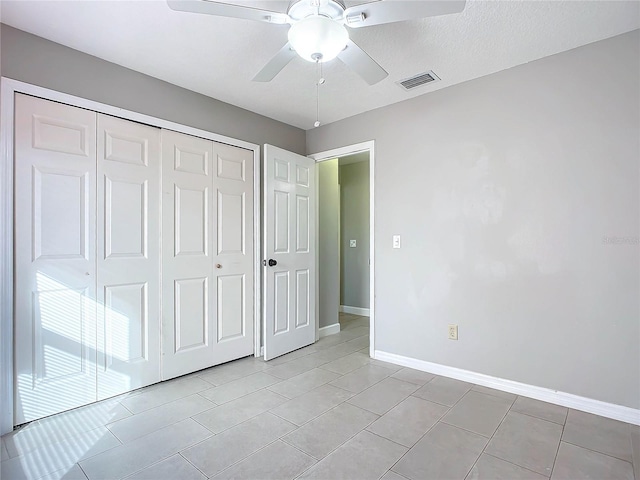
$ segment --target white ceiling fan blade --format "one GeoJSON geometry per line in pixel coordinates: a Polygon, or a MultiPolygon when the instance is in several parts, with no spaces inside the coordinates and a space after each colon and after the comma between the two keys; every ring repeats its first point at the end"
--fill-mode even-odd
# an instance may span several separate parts
{"type": "Polygon", "coordinates": [[[253,79],[253,81],[260,82],[270,82],[297,54],[291,47],[289,43],[286,43],[278,52],[262,69],[253,79]]]}
{"type": "Polygon", "coordinates": [[[419,18],[444,15],[463,12],[465,5],[465,0],[380,0],[347,8],[344,14],[346,20],[345,24],[350,27],[355,28],[409,20],[419,18]]]}
{"type": "Polygon", "coordinates": [[[350,68],[363,78],[369,85],[375,84],[387,77],[388,73],[363,50],[352,41],[349,40],[346,47],[337,57],[350,68]]]}
{"type": "Polygon", "coordinates": [[[269,23],[284,24],[288,22],[289,18],[287,14],[232,4],[217,2],[206,0],[167,0],[168,6],[172,9],[178,11],[236,18],[267,22],[269,23]]]}

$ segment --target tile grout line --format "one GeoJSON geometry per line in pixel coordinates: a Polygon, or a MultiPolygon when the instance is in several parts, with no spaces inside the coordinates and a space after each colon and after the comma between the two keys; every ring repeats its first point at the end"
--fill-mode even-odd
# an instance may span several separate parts
{"type": "Polygon", "coordinates": [[[531,471],[547,478],[550,478],[553,472],[559,449],[561,443],[564,430],[568,416],[568,411],[565,417],[565,423],[561,424],[529,414],[512,409],[518,398],[529,398],[516,395],[516,397],[509,409],[492,435],[489,441],[483,450],[482,454],[485,454],[519,467],[529,471],[531,471]],[[554,462],[552,468],[551,473],[547,476],[531,469],[502,458],[494,454],[487,453],[486,448],[489,444],[504,421],[504,420],[509,413],[514,413],[522,415],[549,423],[553,425],[557,425],[562,427],[562,431],[554,459],[554,462]]]}
{"type": "Polygon", "coordinates": [[[457,425],[449,423],[444,420],[440,419],[438,423],[442,423],[445,425],[459,429],[472,434],[475,435],[482,437],[487,440],[487,444],[492,437],[470,430],[467,428],[457,425]]]}
{"type": "Polygon", "coordinates": [[[513,462],[508,460],[503,459],[493,454],[485,452],[483,452],[483,454],[499,460],[522,469],[526,470],[535,474],[546,478],[550,478],[540,473],[530,469],[531,468],[524,467],[513,462]]]}
{"type": "MultiPolygon", "coordinates": [[[[391,466],[389,470],[395,473],[392,469],[421,441],[442,419],[446,415],[460,402],[473,387],[472,387],[464,394],[451,406],[446,405],[419,397],[412,394],[413,397],[421,400],[430,402],[447,408],[447,410],[429,427],[407,451],[391,466]]],[[[427,381],[423,386],[418,388],[416,391],[420,390],[425,386],[441,376],[435,374],[434,377],[427,381]]],[[[410,368],[409,366],[404,368],[410,368]]]]}
{"type": "MultiPolygon", "coordinates": [[[[309,453],[304,452],[304,451],[292,444],[286,441],[286,439],[282,438],[282,441],[286,443],[308,455],[315,459],[319,462],[326,458],[353,438],[360,433],[365,430],[373,423],[378,420],[381,416],[374,414],[378,417],[369,423],[360,430],[351,436],[346,440],[328,452],[325,456],[320,459],[318,459],[309,453]]],[[[346,401],[340,403],[323,414],[321,416],[326,414],[344,404],[346,401]]],[[[312,420],[314,420],[320,417],[319,415],[312,420]]],[[[354,407],[361,408],[354,405],[350,405],[354,407]]],[[[369,413],[373,413],[373,412],[366,411],[369,413]]],[[[288,433],[294,433],[294,431],[288,433]]]]}
{"type": "Polygon", "coordinates": [[[553,471],[554,472],[559,452],[560,447],[562,443],[562,439],[564,435],[565,425],[566,427],[566,422],[568,418],[569,411],[567,411],[567,414],[565,418],[565,422],[562,426],[562,429],[559,440],[554,457],[553,463],[549,477],[550,479],[553,475],[553,471]]]}
{"type": "MultiPolygon", "coordinates": [[[[198,395],[202,392],[209,389],[208,388],[196,392],[192,392],[168,401],[140,411],[138,412],[134,412],[132,411],[124,405],[121,404],[123,407],[132,413],[132,416],[139,415],[159,407],[165,406],[173,402],[178,401],[183,399],[194,395],[198,395]]],[[[174,379],[166,381],[170,382],[174,379]]],[[[128,416],[124,419],[129,418],[128,416]]],[[[115,423],[114,421],[110,423],[115,423]]],[[[154,386],[150,385],[149,387],[154,386]]],[[[156,385],[158,384],[153,384],[156,385]]],[[[147,392],[142,392],[145,393],[147,392]]]]}
{"type": "MultiPolygon", "coordinates": [[[[268,390],[272,393],[278,394],[279,396],[285,396],[272,391],[268,388],[283,382],[280,381],[260,388],[256,390],[246,393],[221,403],[216,402],[206,397],[200,393],[197,394],[201,396],[205,399],[213,403],[215,407],[219,407],[248,396],[254,394],[263,390],[268,390]]],[[[278,377],[273,377],[276,378],[278,377]]],[[[217,388],[219,387],[214,387],[217,388]]]]}
{"type": "MultiPolygon", "coordinates": [[[[316,369],[322,369],[322,367],[328,365],[328,364],[346,357],[355,353],[359,351],[357,349],[356,351],[339,356],[334,359],[326,361],[299,373],[299,374],[287,378],[283,378],[282,381],[286,381],[291,379],[299,375],[301,375],[311,370],[316,369]]],[[[276,368],[283,365],[286,365],[291,362],[285,362],[272,368],[276,368]]],[[[345,374],[341,374],[337,372],[330,371],[341,376],[347,375],[345,374]]],[[[314,352],[309,355],[313,355],[321,352],[314,352]]],[[[271,375],[278,378],[281,378],[274,374],[271,375]]],[[[292,361],[299,360],[297,359],[293,359],[292,361]]],[[[351,373],[350,371],[346,374],[351,373]]],[[[304,358],[303,356],[299,358],[304,358]]]]}
{"type": "MultiPolygon", "coordinates": [[[[183,450],[178,452],[177,455],[178,455],[183,459],[190,465],[192,466],[206,478],[208,479],[210,477],[201,470],[195,465],[182,455],[182,451],[187,450],[185,449],[183,450]]],[[[213,437],[208,437],[211,438],[213,437]]]]}
{"type": "MultiPolygon", "coordinates": [[[[298,425],[294,423],[290,420],[272,411],[281,406],[279,405],[270,410],[264,413],[269,413],[288,422],[297,427],[296,430],[297,430],[303,427],[334,409],[343,404],[347,402],[345,400],[331,407],[317,415],[308,420],[302,424],[298,425]]],[[[288,433],[293,433],[293,431],[292,431],[288,433]]],[[[300,397],[295,397],[298,398],[300,397]]],[[[290,399],[293,400],[295,399],[290,399]]]]}
{"type": "MultiPolygon", "coordinates": [[[[133,412],[123,404],[122,403],[121,401],[118,401],[118,404],[124,408],[127,412],[128,411],[131,415],[132,416],[136,414],[133,412]]],[[[127,418],[129,417],[124,417],[127,418]]]]}
{"type": "MultiPolygon", "coordinates": [[[[310,457],[312,459],[316,461],[310,468],[314,465],[318,463],[317,459],[305,452],[283,440],[282,436],[277,438],[243,458],[238,460],[219,471],[214,474],[216,476],[228,470],[234,466],[242,462],[264,450],[279,441],[280,441],[293,448],[297,450],[306,456],[310,457]]],[[[210,479],[211,477],[206,476],[210,479]]]]}
{"type": "Polygon", "coordinates": [[[134,475],[145,470],[146,468],[150,468],[170,458],[176,454],[172,454],[167,457],[165,457],[151,464],[139,469],[129,473],[124,476],[118,477],[118,479],[116,480],[125,480],[134,475]]]}
{"type": "MultiPolygon", "coordinates": [[[[473,469],[483,454],[491,455],[486,452],[486,448],[489,446],[495,435],[502,425],[507,417],[516,401],[519,396],[516,396],[509,408],[505,413],[489,439],[488,440],[483,448],[481,453],[480,453],[471,467],[465,476],[465,479],[473,469]]],[[[492,456],[506,462],[506,460],[503,459],[494,455],[492,456]]],[[[520,467],[520,465],[514,464],[520,467]]]]}
{"type": "Polygon", "coordinates": [[[89,479],[89,477],[82,467],[78,461],[76,464],[77,466],[78,464],[78,466],[87,480],[89,479]]]}
{"type": "MultiPolygon", "coordinates": [[[[304,454],[315,460],[316,463],[314,465],[318,463],[328,456],[329,454],[322,458],[318,458],[311,454],[307,452],[306,452],[299,447],[293,444],[288,441],[283,436],[278,439],[287,445],[304,454]]],[[[313,467],[313,465],[308,468],[309,469],[313,467]]],[[[288,433],[292,433],[294,432],[290,432],[288,433]]],[[[308,469],[304,471],[306,472],[308,469]]]]}
{"type": "MultiPolygon", "coordinates": [[[[449,413],[453,407],[450,407],[445,405],[437,404],[446,407],[447,409],[424,433],[418,439],[393,465],[388,469],[396,473],[398,472],[393,471],[393,468],[400,463],[405,456],[434,428],[441,420],[445,415],[449,413]]],[[[428,381],[425,385],[429,383],[434,379],[439,376],[435,376],[435,377],[428,381]]],[[[425,401],[429,401],[418,397],[414,397],[425,401]]],[[[404,477],[404,475],[400,475],[404,477]]]]}
{"type": "Polygon", "coordinates": [[[188,449],[195,447],[209,440],[214,437],[218,436],[234,428],[241,426],[250,421],[261,415],[270,414],[296,427],[295,429],[280,436],[275,440],[281,439],[285,435],[291,433],[299,428],[297,425],[290,421],[277,415],[269,410],[266,411],[251,417],[231,427],[225,429],[217,433],[214,432],[196,420],[192,417],[189,417],[203,427],[211,432],[211,436],[208,437],[200,441],[181,450],[179,453],[181,453],[188,449]]]}
{"type": "MultiPolygon", "coordinates": [[[[326,383],[337,388],[339,388],[353,394],[350,399],[358,395],[378,384],[384,380],[392,376],[394,372],[388,375],[376,382],[367,387],[359,392],[355,393],[345,388],[335,385],[331,384],[341,378],[351,374],[360,369],[368,365],[375,367],[380,367],[374,364],[368,363],[346,374],[340,376],[333,381],[326,383]]],[[[413,395],[415,391],[410,395],[409,396],[413,395]]],[[[416,391],[420,389],[420,386],[416,391]]],[[[380,368],[385,368],[384,366],[380,368]]],[[[410,383],[409,381],[405,383],[410,383]]],[[[370,359],[373,360],[375,359],[370,359]]],[[[376,412],[371,412],[374,413],[376,412]]]]}
{"type": "MultiPolygon", "coordinates": [[[[189,416],[179,419],[155,429],[156,430],[151,430],[139,436],[128,439],[130,440],[125,441],[119,437],[116,433],[111,430],[110,425],[114,425],[120,421],[111,423],[104,426],[104,428],[107,428],[111,434],[115,436],[122,444],[130,443],[138,439],[148,435],[156,432],[162,429],[192,418],[193,417],[205,413],[218,407],[215,403],[203,397],[204,400],[214,403],[214,406],[189,416]]],[[[179,401],[200,394],[193,394],[182,398],[174,401],[179,401]]],[[[141,415],[152,410],[151,409],[136,415],[141,415]]],[[[134,417],[135,416],[127,417],[120,420],[126,420],[134,417]]],[[[159,407],[153,407],[156,408],[160,408],[169,404],[166,404],[159,407]]]]}
{"type": "Polygon", "coordinates": [[[202,444],[203,443],[219,435],[212,432],[206,427],[195,420],[193,420],[205,429],[210,431],[211,435],[189,446],[184,448],[177,453],[181,453],[184,452],[184,451],[202,444]]]}
{"type": "Polygon", "coordinates": [[[550,423],[564,427],[565,423],[560,423],[537,416],[530,413],[523,412],[521,411],[513,410],[513,413],[516,413],[540,420],[543,420],[549,423],[550,423]]]}
{"type": "Polygon", "coordinates": [[[413,446],[412,447],[408,447],[405,445],[399,443],[394,440],[388,438],[375,432],[366,429],[369,427],[366,427],[365,429],[358,433],[363,433],[361,432],[365,431],[380,438],[393,443],[408,450],[410,450],[413,446]]]}
{"type": "MultiPolygon", "coordinates": [[[[315,417],[314,417],[301,425],[296,424],[282,416],[272,411],[280,406],[278,406],[264,413],[269,413],[275,416],[296,426],[296,430],[300,428],[313,420],[318,417],[329,411],[329,410],[326,411],[315,417]]],[[[291,433],[293,432],[288,432],[291,433]]]]}
{"type": "MultiPolygon", "coordinates": [[[[203,412],[198,413],[188,418],[194,420],[194,421],[208,430],[214,435],[219,435],[229,430],[245,423],[265,413],[270,413],[294,425],[296,425],[292,422],[275,414],[270,411],[276,408],[282,404],[252,416],[230,427],[224,429],[217,433],[214,432],[209,428],[196,419],[194,417],[219,407],[226,405],[222,404],[207,410],[203,412]]],[[[252,392],[252,393],[226,403],[230,403],[233,401],[238,400],[254,393],[258,393],[260,390],[252,392]]],[[[274,394],[282,397],[286,399],[285,403],[290,400],[293,400],[287,398],[282,395],[269,391],[274,394]]],[[[266,387],[265,387],[261,390],[266,390],[266,387]]]]}
{"type": "Polygon", "coordinates": [[[282,439],[283,442],[292,447],[300,451],[304,454],[309,456],[313,459],[317,461],[316,462],[305,469],[293,478],[292,480],[295,480],[300,478],[305,474],[315,467],[315,466],[319,464],[321,460],[319,460],[312,456],[302,451],[298,448],[282,439]]]}
{"type": "MultiPolygon", "coordinates": [[[[195,394],[198,395],[204,399],[209,401],[214,404],[214,407],[211,408],[214,408],[219,406],[221,405],[208,398],[201,394],[203,393],[199,392],[195,394]]],[[[216,388],[218,387],[213,387],[216,388]]]]}
{"type": "MultiPolygon", "coordinates": [[[[83,458],[80,461],[84,461],[123,445],[123,443],[105,424],[89,430],[80,432],[73,437],[64,437],[56,441],[47,443],[33,449],[17,455],[6,460],[5,461],[30,455],[34,455],[38,452],[40,457],[44,453],[39,450],[50,448],[55,445],[59,445],[66,442],[77,439],[78,436],[85,435],[100,429],[106,429],[108,433],[112,435],[119,444],[99,452],[90,455],[83,458]]],[[[49,472],[48,474],[42,475],[44,476],[56,472],[49,472]]],[[[78,460],[74,463],[79,464],[78,460]]]]}
{"type": "MultiPolygon", "coordinates": [[[[413,396],[413,393],[421,388],[419,386],[410,394],[400,400],[391,407],[381,414],[371,411],[364,407],[351,403],[350,400],[352,400],[357,396],[369,390],[373,386],[366,389],[358,394],[356,394],[343,402],[344,403],[349,403],[350,405],[358,407],[375,414],[381,417],[385,415],[402,403],[410,397],[413,396]]],[[[389,378],[393,377],[389,376],[379,382],[376,385],[389,378]]],[[[403,382],[414,386],[415,384],[408,382],[403,382]]],[[[396,378],[397,381],[403,381],[396,378]]]]}
{"type": "MultiPolygon", "coordinates": [[[[605,453],[591,448],[582,446],[575,443],[564,440],[561,438],[560,443],[565,443],[588,451],[594,453],[598,454],[603,455],[610,458],[628,463],[630,463],[633,467],[633,462],[628,460],[623,459],[610,454],[605,453]]],[[[564,432],[564,427],[563,429],[563,434],[564,432]]]]}
{"type": "Polygon", "coordinates": [[[383,478],[387,473],[391,472],[396,475],[402,478],[403,479],[410,480],[412,480],[407,477],[390,469],[386,471],[381,478],[383,478]]]}
{"type": "MultiPolygon", "coordinates": [[[[272,393],[283,397],[290,401],[290,399],[282,395],[267,389],[270,386],[267,386],[240,396],[226,402],[219,404],[203,396],[203,398],[215,404],[211,409],[205,410],[208,411],[220,407],[224,406],[234,401],[239,400],[248,396],[259,392],[263,390],[267,390],[272,393]]],[[[200,412],[201,414],[205,412],[200,412]]],[[[200,413],[194,415],[198,415],[200,413]]]]}
{"type": "MultiPolygon", "coordinates": [[[[477,385],[471,383],[472,387],[466,392],[451,406],[441,405],[449,408],[432,426],[428,431],[423,434],[420,438],[411,448],[412,448],[428,434],[438,423],[442,423],[448,425],[447,423],[442,421],[443,418],[456,406],[461,402],[464,397],[466,397],[469,392],[473,391],[473,386],[477,385]]],[[[504,420],[515,400],[514,401],[503,417],[500,423],[492,435],[487,441],[482,451],[478,456],[467,473],[465,475],[465,480],[468,475],[484,452],[489,443],[504,420]]],[[[468,430],[452,425],[449,426],[456,428],[460,428],[463,430],[468,431],[468,430]]],[[[485,438],[488,438],[474,432],[470,432],[485,438]]],[[[393,465],[395,466],[402,458],[393,465]]],[[[426,383],[430,383],[433,379],[432,379],[426,383]]],[[[476,393],[482,393],[477,391],[476,391],[476,393]]],[[[434,379],[438,377],[437,375],[434,379]]],[[[419,396],[415,398],[420,398],[419,396]]],[[[437,403],[436,401],[432,403],[437,403]]]]}
{"type": "MultiPolygon", "coordinates": [[[[204,412],[197,413],[190,417],[193,421],[201,425],[208,430],[214,435],[220,435],[220,434],[249,421],[265,413],[270,413],[274,408],[278,408],[281,404],[257,414],[250,417],[246,419],[241,422],[224,429],[219,432],[214,432],[209,428],[205,425],[194,418],[196,416],[223,406],[240,399],[247,397],[252,394],[257,393],[263,390],[268,390],[269,392],[284,398],[286,400],[281,403],[285,403],[293,399],[285,397],[285,396],[267,389],[269,387],[263,387],[260,389],[255,391],[234,399],[222,404],[209,409],[204,412]]],[[[296,425],[285,418],[282,419],[294,425],[296,425]]],[[[282,418],[273,413],[271,415],[275,415],[279,418],[282,418]]]]}
{"type": "MultiPolygon", "coordinates": [[[[177,451],[166,456],[138,470],[131,472],[123,477],[119,477],[119,479],[125,479],[137,473],[142,471],[170,458],[175,455],[180,453],[181,449],[177,451]]],[[[116,446],[99,453],[83,459],[81,461],[83,462],[119,447],[126,445],[125,443],[121,443],[121,445],[116,446]]],[[[197,442],[189,445],[182,450],[184,450],[202,442],[216,435],[203,425],[199,424],[208,431],[212,434],[204,439],[197,442]]],[[[189,417],[174,423],[170,424],[163,428],[169,427],[186,420],[192,419],[189,417]]],[[[140,439],[146,436],[149,436],[157,431],[154,431],[141,437],[135,438],[132,442],[140,439]]],[[[83,472],[88,479],[89,477],[83,470],[83,472]]],[[[79,461],[77,464],[82,468],[79,461]]]]}
{"type": "MultiPolygon", "coordinates": [[[[210,432],[212,436],[219,435],[219,433],[216,433],[193,417],[189,417],[188,419],[192,420],[210,432]]],[[[203,439],[201,442],[197,442],[200,443],[207,439],[203,439]]],[[[209,437],[208,437],[206,438],[211,438],[209,437]]]]}

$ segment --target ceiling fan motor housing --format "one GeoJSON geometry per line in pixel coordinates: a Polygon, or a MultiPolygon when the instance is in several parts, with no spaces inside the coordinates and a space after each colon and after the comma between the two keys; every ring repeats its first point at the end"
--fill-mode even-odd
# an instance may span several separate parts
{"type": "Polygon", "coordinates": [[[344,15],[345,7],[339,2],[332,0],[299,0],[291,5],[287,12],[290,18],[294,21],[299,21],[311,15],[319,15],[327,17],[334,20],[341,21],[344,15]]]}

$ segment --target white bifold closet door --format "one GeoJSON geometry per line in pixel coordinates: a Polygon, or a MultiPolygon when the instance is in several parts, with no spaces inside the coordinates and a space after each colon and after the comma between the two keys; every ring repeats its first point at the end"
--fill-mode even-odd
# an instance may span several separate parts
{"type": "Polygon", "coordinates": [[[98,114],[97,163],[97,233],[97,347],[98,400],[106,398],[160,381],[160,170],[161,164],[160,129],[105,115],[98,114]]]}
{"type": "Polygon", "coordinates": [[[15,323],[15,424],[20,424],[159,381],[160,377],[159,280],[160,194],[160,130],[99,114],[94,112],[24,95],[15,95],[15,323]]]}
{"type": "Polygon", "coordinates": [[[15,293],[15,364],[16,368],[15,399],[15,425],[88,403],[96,401],[96,250],[96,113],[22,95],[16,95],[15,102],[15,293]]]}
{"type": "Polygon", "coordinates": [[[171,131],[162,130],[163,186],[163,272],[163,348],[162,371],[164,380],[248,355],[253,353],[254,272],[253,183],[253,152],[248,150],[171,131]]]}

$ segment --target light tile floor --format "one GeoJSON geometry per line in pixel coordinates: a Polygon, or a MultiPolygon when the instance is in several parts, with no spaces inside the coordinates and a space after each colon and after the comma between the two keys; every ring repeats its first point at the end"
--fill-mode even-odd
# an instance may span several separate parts
{"type": "Polygon", "coordinates": [[[640,427],[438,376],[369,359],[368,318],[341,314],[341,332],[267,363],[250,357],[146,388],[119,397],[34,422],[1,439],[2,480],[25,479],[202,479],[209,478],[288,479],[292,478],[413,480],[434,479],[634,479],[640,480],[640,427]]]}

